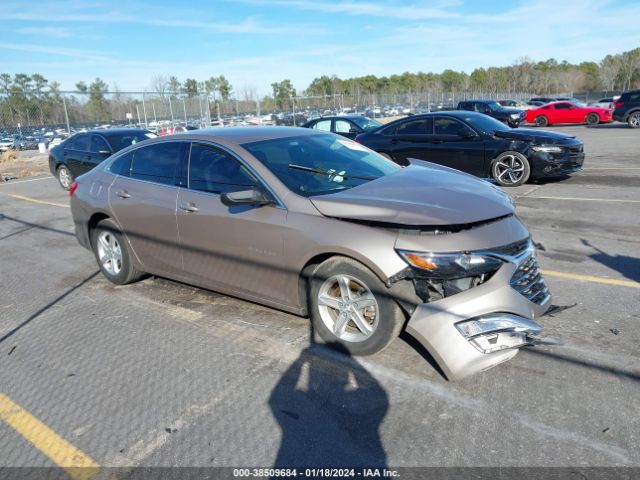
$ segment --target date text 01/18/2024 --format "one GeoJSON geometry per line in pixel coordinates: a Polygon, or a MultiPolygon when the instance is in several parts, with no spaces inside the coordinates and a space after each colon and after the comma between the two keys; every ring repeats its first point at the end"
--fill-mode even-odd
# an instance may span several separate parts
{"type": "Polygon", "coordinates": [[[308,468],[304,469],[288,468],[254,468],[250,469],[233,469],[233,476],[236,478],[254,478],[267,477],[272,478],[276,477],[289,478],[295,477],[308,478],[367,478],[398,477],[399,475],[397,471],[384,468],[361,468],[357,469],[349,468],[308,468]]]}

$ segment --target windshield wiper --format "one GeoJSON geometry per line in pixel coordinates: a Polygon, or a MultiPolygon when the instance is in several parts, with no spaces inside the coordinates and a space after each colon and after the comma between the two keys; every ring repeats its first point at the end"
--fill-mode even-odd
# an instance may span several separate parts
{"type": "Polygon", "coordinates": [[[300,170],[319,175],[328,176],[330,180],[337,177],[346,178],[350,178],[366,180],[374,180],[380,178],[379,177],[348,175],[344,172],[338,172],[334,170],[325,170],[308,167],[303,166],[294,164],[289,164],[288,167],[294,169],[300,170]]]}

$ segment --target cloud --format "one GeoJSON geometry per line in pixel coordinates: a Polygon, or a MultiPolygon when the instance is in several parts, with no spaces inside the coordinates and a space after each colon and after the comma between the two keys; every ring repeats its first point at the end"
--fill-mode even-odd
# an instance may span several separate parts
{"type": "Polygon", "coordinates": [[[20,28],[17,32],[21,34],[40,37],[40,36],[56,38],[67,38],[73,35],[69,29],[60,27],[47,27],[43,26],[41,27],[28,27],[20,28]]]}

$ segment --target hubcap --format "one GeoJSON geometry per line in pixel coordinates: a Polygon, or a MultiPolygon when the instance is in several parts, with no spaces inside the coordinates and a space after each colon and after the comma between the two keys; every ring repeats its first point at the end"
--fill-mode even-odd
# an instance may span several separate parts
{"type": "Polygon", "coordinates": [[[59,171],[59,178],[60,182],[63,186],[63,187],[67,188],[70,186],[71,182],[71,178],[69,173],[67,169],[62,167],[59,171]]]}
{"type": "Polygon", "coordinates": [[[630,124],[635,127],[640,126],[640,114],[633,114],[630,118],[630,124]]]}
{"type": "Polygon", "coordinates": [[[377,328],[379,321],[379,308],[374,295],[363,282],[353,277],[345,275],[335,275],[325,281],[321,287],[318,294],[319,313],[324,324],[338,339],[350,342],[361,342],[371,337],[377,328]]]}
{"type": "Polygon", "coordinates": [[[523,177],[525,169],[524,163],[519,159],[513,155],[506,155],[499,161],[495,163],[496,178],[503,183],[509,183],[511,184],[516,183],[523,177]]]}
{"type": "Polygon", "coordinates": [[[115,236],[111,232],[103,231],[99,234],[97,243],[99,260],[104,269],[111,275],[116,275],[122,270],[122,252],[121,247],[115,236]]]}

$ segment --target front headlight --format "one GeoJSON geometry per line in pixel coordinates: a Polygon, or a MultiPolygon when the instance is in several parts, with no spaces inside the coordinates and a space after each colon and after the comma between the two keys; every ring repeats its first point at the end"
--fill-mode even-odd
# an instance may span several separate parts
{"type": "Polygon", "coordinates": [[[519,119],[520,118],[520,114],[513,113],[515,114],[510,114],[510,117],[515,120],[515,119],[519,119]]]}
{"type": "Polygon", "coordinates": [[[420,269],[421,273],[426,276],[439,279],[454,279],[472,277],[497,270],[503,263],[500,259],[486,255],[459,252],[449,253],[418,252],[413,251],[397,250],[400,256],[412,267],[420,269]]]}
{"type": "Polygon", "coordinates": [[[562,152],[562,147],[550,145],[536,145],[531,147],[534,151],[550,153],[558,153],[562,152]]]}

